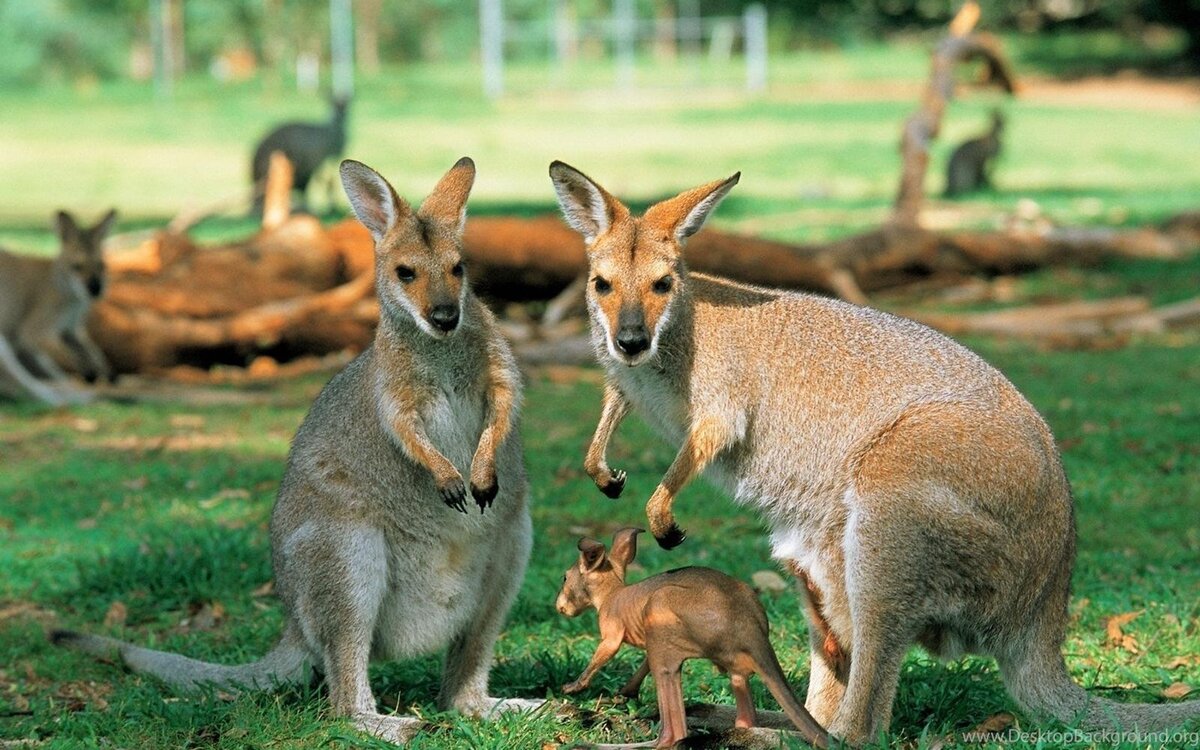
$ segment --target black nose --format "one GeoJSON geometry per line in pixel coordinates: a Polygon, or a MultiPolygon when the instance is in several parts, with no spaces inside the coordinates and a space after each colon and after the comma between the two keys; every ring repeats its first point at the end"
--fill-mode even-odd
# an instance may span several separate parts
{"type": "Polygon", "coordinates": [[[429,314],[429,318],[432,324],[440,330],[447,333],[454,330],[458,324],[459,320],[459,311],[457,306],[449,305],[440,305],[433,308],[429,314]]]}
{"type": "Polygon", "coordinates": [[[634,327],[622,327],[618,332],[616,339],[617,347],[624,353],[630,356],[634,356],[648,349],[650,345],[650,340],[644,327],[638,326],[634,327]]]}
{"type": "Polygon", "coordinates": [[[87,287],[88,291],[93,297],[97,297],[100,295],[102,288],[102,283],[99,279],[93,278],[88,280],[87,287]]]}

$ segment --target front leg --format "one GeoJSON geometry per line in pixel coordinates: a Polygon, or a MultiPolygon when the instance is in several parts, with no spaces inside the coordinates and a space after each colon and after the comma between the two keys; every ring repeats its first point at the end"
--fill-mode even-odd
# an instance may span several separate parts
{"type": "Polygon", "coordinates": [[[606,636],[601,641],[586,668],[576,680],[563,686],[563,692],[569,694],[580,692],[588,686],[595,675],[603,666],[615,656],[623,643],[623,638],[619,636],[606,636]]]}
{"type": "Polygon", "coordinates": [[[103,353],[86,332],[85,328],[81,327],[68,331],[63,335],[64,342],[74,355],[81,366],[81,373],[88,382],[94,382],[101,379],[110,382],[115,382],[115,375],[111,366],[103,353]]]}
{"type": "Polygon", "coordinates": [[[471,493],[481,512],[491,504],[498,493],[496,469],[496,453],[509,434],[518,408],[519,388],[519,376],[510,354],[494,346],[489,354],[487,381],[487,414],[486,423],[472,460],[470,482],[471,493]]]}
{"type": "Polygon", "coordinates": [[[428,437],[421,417],[411,405],[400,401],[393,395],[382,393],[379,397],[379,410],[396,443],[411,459],[425,467],[432,473],[436,487],[444,503],[466,514],[466,485],[459,471],[432,443],[428,437]]]}
{"type": "Polygon", "coordinates": [[[682,543],[687,535],[677,524],[673,514],[672,506],[676,495],[690,480],[698,474],[721,452],[735,443],[740,437],[732,419],[720,416],[705,416],[693,421],[690,431],[672,464],[647,504],[647,513],[650,529],[661,547],[671,549],[682,543]]]}
{"type": "Polygon", "coordinates": [[[626,480],[626,473],[622,471],[613,472],[607,464],[606,457],[607,448],[613,434],[623,419],[628,414],[630,406],[628,401],[615,385],[607,383],[604,390],[601,416],[585,458],[585,470],[603,493],[610,498],[616,498],[620,496],[626,480]]]}

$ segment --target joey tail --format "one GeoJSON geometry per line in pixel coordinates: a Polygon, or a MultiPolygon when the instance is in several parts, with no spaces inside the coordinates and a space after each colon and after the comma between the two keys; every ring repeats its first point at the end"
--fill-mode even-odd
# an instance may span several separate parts
{"type": "Polygon", "coordinates": [[[814,747],[824,750],[830,746],[830,735],[809,713],[796,697],[788,684],[782,669],[773,651],[768,646],[763,653],[753,655],[755,670],[772,695],[805,740],[814,747]]]}

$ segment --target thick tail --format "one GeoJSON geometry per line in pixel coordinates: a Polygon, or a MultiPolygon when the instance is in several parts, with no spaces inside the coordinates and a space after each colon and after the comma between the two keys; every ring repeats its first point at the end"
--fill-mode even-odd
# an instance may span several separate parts
{"type": "Polygon", "coordinates": [[[765,653],[755,655],[755,670],[788,717],[806,741],[814,747],[824,750],[830,746],[830,735],[811,715],[804,706],[795,696],[790,687],[773,651],[768,647],[765,653]]]}
{"type": "Polygon", "coordinates": [[[1008,656],[1000,660],[1001,673],[1009,693],[1022,708],[1032,714],[1052,717],[1065,724],[1090,732],[1161,732],[1200,718],[1200,700],[1166,704],[1143,704],[1121,703],[1091,695],[1071,680],[1060,652],[1043,647],[1008,656]]]}
{"type": "Polygon", "coordinates": [[[240,665],[221,665],[201,661],[173,653],[148,649],[107,637],[59,630],[50,633],[50,641],[54,644],[74,649],[100,657],[118,656],[125,665],[135,672],[149,674],[182,691],[192,691],[208,686],[226,689],[251,689],[262,690],[302,681],[308,677],[311,669],[307,651],[298,635],[289,628],[275,647],[259,661],[240,665]]]}

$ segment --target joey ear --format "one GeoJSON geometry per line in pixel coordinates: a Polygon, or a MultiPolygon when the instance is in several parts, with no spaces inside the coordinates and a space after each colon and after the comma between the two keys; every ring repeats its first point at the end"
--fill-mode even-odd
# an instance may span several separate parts
{"type": "Polygon", "coordinates": [[[575,168],[557,160],[551,163],[549,171],[556,193],[558,202],[568,224],[582,235],[589,244],[606,231],[614,222],[629,215],[627,208],[590,178],[575,168]]]}
{"type": "Polygon", "coordinates": [[[343,186],[356,217],[371,233],[377,243],[411,210],[406,202],[398,196],[390,184],[377,172],[361,162],[347,159],[342,162],[339,170],[343,186]]]}
{"type": "Polygon", "coordinates": [[[645,531],[640,528],[627,527],[619,530],[614,534],[610,559],[622,568],[627,567],[634,559],[636,555],[636,539],[638,534],[645,531]]]}
{"type": "Polygon", "coordinates": [[[440,221],[455,227],[457,233],[461,235],[465,225],[466,213],[466,206],[476,175],[476,168],[472,158],[463,156],[440,180],[418,209],[418,215],[440,221]]]}
{"type": "Polygon", "coordinates": [[[740,171],[728,178],[712,182],[685,192],[675,197],[656,204],[647,210],[642,221],[668,231],[680,242],[694,234],[701,228],[709,215],[740,179],[740,171]]]}
{"type": "Polygon", "coordinates": [[[581,538],[577,546],[580,552],[580,567],[583,572],[593,572],[603,563],[606,557],[606,548],[601,542],[588,538],[581,538]]]}
{"type": "Polygon", "coordinates": [[[77,223],[71,214],[63,210],[58,210],[55,216],[55,226],[56,232],[63,243],[67,243],[76,240],[81,233],[77,223]]]}
{"type": "Polygon", "coordinates": [[[110,209],[90,230],[92,237],[99,241],[109,234],[115,222],[118,212],[114,209],[110,209]]]}

